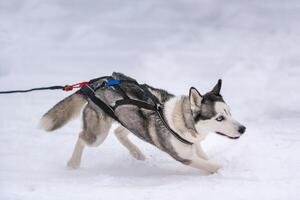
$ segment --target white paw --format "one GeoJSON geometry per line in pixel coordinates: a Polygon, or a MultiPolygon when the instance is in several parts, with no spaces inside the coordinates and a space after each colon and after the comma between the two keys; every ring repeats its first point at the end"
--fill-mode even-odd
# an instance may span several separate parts
{"type": "Polygon", "coordinates": [[[132,150],[134,151],[130,151],[130,153],[135,159],[140,160],[146,160],[146,158],[143,154],[143,153],[138,150],[132,150]]]}
{"type": "Polygon", "coordinates": [[[70,159],[67,164],[67,167],[70,169],[78,169],[80,165],[80,161],[75,160],[71,159],[70,159]]]}
{"type": "Polygon", "coordinates": [[[217,173],[218,171],[221,167],[220,165],[216,164],[211,164],[208,169],[209,172],[213,174],[213,173],[217,173]]]}

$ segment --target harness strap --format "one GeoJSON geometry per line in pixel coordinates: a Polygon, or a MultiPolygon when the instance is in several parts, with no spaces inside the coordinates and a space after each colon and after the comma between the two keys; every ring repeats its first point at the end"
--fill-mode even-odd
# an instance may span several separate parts
{"type": "Polygon", "coordinates": [[[190,145],[193,145],[193,143],[187,140],[182,137],[172,129],[171,128],[167,123],[163,116],[163,112],[161,108],[159,106],[158,110],[159,109],[157,112],[161,120],[164,124],[166,128],[170,131],[173,136],[177,138],[177,139],[183,143],[190,145]]]}
{"type": "Polygon", "coordinates": [[[113,77],[109,76],[101,76],[103,77],[94,78],[96,79],[91,79],[89,82],[89,84],[92,84],[102,79],[109,79],[113,77]]]}
{"type": "Polygon", "coordinates": [[[138,84],[138,85],[146,94],[156,106],[157,108],[159,104],[160,106],[160,104],[157,98],[150,92],[146,86],[147,85],[142,85],[138,84]]]}
{"type": "Polygon", "coordinates": [[[129,99],[129,98],[122,88],[118,85],[114,85],[113,87],[119,92],[124,99],[129,99]]]}
{"type": "Polygon", "coordinates": [[[113,108],[112,108],[102,101],[100,98],[96,97],[95,92],[89,85],[86,85],[82,87],[80,91],[85,95],[94,103],[98,106],[107,114],[114,119],[122,124],[119,120],[117,116],[115,114],[113,108]]]}
{"type": "Polygon", "coordinates": [[[146,109],[149,110],[157,111],[156,107],[155,106],[142,101],[131,99],[127,98],[129,99],[125,99],[116,101],[115,107],[114,109],[118,107],[118,106],[125,105],[134,105],[140,108],[146,109]]]}

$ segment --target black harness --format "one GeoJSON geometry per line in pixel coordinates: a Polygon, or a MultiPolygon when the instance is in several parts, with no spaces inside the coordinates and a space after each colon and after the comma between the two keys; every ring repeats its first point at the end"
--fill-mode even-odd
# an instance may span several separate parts
{"type": "Polygon", "coordinates": [[[115,114],[115,111],[118,106],[125,105],[134,105],[140,108],[155,111],[165,126],[171,133],[175,137],[180,141],[185,144],[192,145],[193,143],[183,138],[177,133],[170,128],[163,116],[163,108],[155,96],[151,94],[148,89],[145,85],[141,85],[137,82],[133,80],[117,80],[110,76],[106,76],[95,79],[89,81],[88,84],[84,85],[79,91],[91,100],[95,104],[100,108],[108,115],[112,118],[122,124],[126,129],[126,125],[123,124],[115,114]],[[96,96],[95,92],[99,89],[106,87],[112,87],[124,98],[116,101],[114,106],[109,105],[96,96]],[[150,104],[146,102],[129,98],[128,96],[120,86],[120,84],[130,83],[135,85],[139,87],[143,92],[146,97],[150,99],[153,104],[150,104]],[[92,84],[102,79],[105,80],[101,85],[95,88],[94,88],[92,84]]]}

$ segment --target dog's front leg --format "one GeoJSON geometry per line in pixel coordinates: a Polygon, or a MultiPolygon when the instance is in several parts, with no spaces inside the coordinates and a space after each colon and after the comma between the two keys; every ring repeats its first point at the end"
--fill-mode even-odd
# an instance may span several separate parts
{"type": "Polygon", "coordinates": [[[216,173],[221,167],[221,166],[217,164],[210,161],[204,159],[197,156],[194,156],[192,160],[190,161],[189,165],[195,168],[201,169],[207,171],[211,173],[216,173]]]}
{"type": "MultiPolygon", "coordinates": [[[[206,159],[201,156],[197,155],[200,153],[205,153],[202,151],[203,152],[198,152],[199,150],[201,151],[202,149],[200,145],[200,149],[196,146],[198,145],[193,145],[189,148],[189,152],[187,148],[186,150],[187,154],[183,157],[186,158],[189,161],[184,163],[192,167],[199,169],[204,170],[210,173],[215,173],[222,167],[218,164],[213,162],[206,159]]],[[[181,155],[183,156],[183,154],[181,155]]]]}
{"type": "Polygon", "coordinates": [[[196,144],[192,146],[192,157],[189,165],[195,168],[201,169],[207,171],[211,173],[215,173],[222,167],[216,163],[213,162],[208,160],[207,156],[204,152],[200,144],[201,143],[194,143],[196,144]]]}
{"type": "Polygon", "coordinates": [[[198,144],[195,144],[196,152],[197,155],[202,158],[206,160],[208,160],[208,157],[206,153],[204,152],[200,143],[196,143],[198,144]]]}

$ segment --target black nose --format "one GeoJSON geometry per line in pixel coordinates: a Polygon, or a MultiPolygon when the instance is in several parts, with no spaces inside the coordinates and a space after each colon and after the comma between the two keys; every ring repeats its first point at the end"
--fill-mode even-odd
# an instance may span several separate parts
{"type": "Polygon", "coordinates": [[[238,130],[239,133],[241,134],[245,133],[246,129],[246,127],[244,126],[240,126],[238,130]]]}

